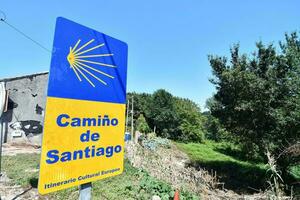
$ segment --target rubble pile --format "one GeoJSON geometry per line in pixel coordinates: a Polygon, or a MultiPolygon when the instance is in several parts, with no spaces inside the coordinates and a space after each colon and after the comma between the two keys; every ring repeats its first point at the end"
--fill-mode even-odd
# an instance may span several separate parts
{"type": "Polygon", "coordinates": [[[128,142],[125,149],[126,153],[124,153],[134,167],[145,169],[151,175],[157,178],[165,181],[169,183],[176,188],[184,188],[199,194],[207,192],[211,188],[215,187],[216,181],[215,176],[210,175],[207,171],[203,170],[197,170],[192,167],[188,167],[187,164],[189,160],[186,154],[180,151],[172,144],[170,148],[157,147],[154,151],[146,145],[146,148],[138,144],[132,142],[128,142]]]}
{"type": "Polygon", "coordinates": [[[218,182],[217,177],[215,172],[209,172],[201,168],[197,169],[189,165],[190,161],[187,155],[178,149],[171,141],[170,146],[166,148],[159,145],[154,145],[156,148],[149,148],[149,145],[143,145],[143,142],[135,143],[130,141],[125,144],[125,157],[130,161],[133,166],[147,171],[150,175],[167,182],[175,188],[182,190],[183,189],[193,192],[201,197],[201,199],[212,200],[238,199],[245,200],[261,200],[268,199],[268,195],[266,193],[262,192],[254,194],[244,194],[246,195],[239,194],[233,191],[222,188],[223,183],[218,182]]]}

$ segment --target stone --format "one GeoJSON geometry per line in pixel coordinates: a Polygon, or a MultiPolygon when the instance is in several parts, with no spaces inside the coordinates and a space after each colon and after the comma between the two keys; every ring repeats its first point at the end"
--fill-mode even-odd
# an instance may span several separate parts
{"type": "Polygon", "coordinates": [[[153,197],[152,195],[152,200],[161,200],[161,198],[159,196],[155,195],[153,197]]]}

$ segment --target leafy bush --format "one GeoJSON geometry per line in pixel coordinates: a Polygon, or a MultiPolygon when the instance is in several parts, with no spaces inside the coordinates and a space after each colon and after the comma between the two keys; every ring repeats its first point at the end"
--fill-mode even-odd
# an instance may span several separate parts
{"type": "Polygon", "coordinates": [[[142,133],[147,133],[151,131],[149,127],[143,114],[140,114],[140,115],[136,122],[136,129],[142,133]]]}
{"type": "Polygon", "coordinates": [[[204,138],[204,119],[205,119],[201,113],[200,109],[197,104],[188,99],[176,98],[176,111],[178,114],[180,120],[178,130],[179,128],[179,132],[176,138],[173,139],[177,140],[175,139],[185,142],[191,142],[189,141],[198,142],[203,142],[204,138]]]}
{"type": "Polygon", "coordinates": [[[139,192],[144,191],[148,192],[146,193],[151,193],[151,195],[157,195],[161,197],[163,199],[168,199],[172,197],[172,193],[173,191],[170,185],[160,181],[158,181],[154,178],[150,176],[146,173],[141,180],[139,186],[139,192]]]}
{"type": "MultiPolygon", "coordinates": [[[[175,192],[175,190],[169,185],[164,182],[158,180],[150,176],[146,172],[140,182],[139,189],[138,187],[139,192],[143,192],[146,191],[147,193],[151,193],[151,195],[155,195],[159,196],[162,200],[172,200],[174,196],[175,192]]],[[[183,189],[181,193],[180,191],[180,199],[183,200],[196,200],[200,199],[196,196],[184,190],[183,189]]]]}

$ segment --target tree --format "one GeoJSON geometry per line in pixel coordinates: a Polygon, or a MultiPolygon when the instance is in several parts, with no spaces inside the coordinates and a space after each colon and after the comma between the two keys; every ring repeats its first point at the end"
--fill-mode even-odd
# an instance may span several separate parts
{"type": "Polygon", "coordinates": [[[201,113],[199,106],[190,100],[188,99],[179,98],[175,98],[176,111],[179,117],[179,121],[178,134],[177,138],[182,141],[187,142],[191,141],[196,142],[202,142],[204,139],[204,118],[201,113]]]}
{"type": "Polygon", "coordinates": [[[143,133],[147,133],[151,131],[151,129],[149,127],[143,114],[140,114],[139,118],[136,120],[136,129],[141,132],[143,133]]]}
{"type": "Polygon", "coordinates": [[[176,138],[176,129],[178,126],[178,116],[175,109],[175,102],[173,96],[168,92],[166,90],[160,89],[153,93],[151,101],[151,105],[150,120],[151,124],[156,127],[157,133],[163,137],[176,138]]]}
{"type": "Polygon", "coordinates": [[[130,107],[129,107],[131,110],[131,106],[132,96],[134,100],[134,119],[136,119],[142,114],[147,118],[146,116],[148,116],[150,111],[149,109],[150,109],[151,94],[143,93],[138,93],[132,92],[134,93],[127,93],[127,98],[130,102],[130,107]]]}
{"type": "MultiPolygon", "coordinates": [[[[134,100],[134,114],[133,119],[135,125],[137,120],[141,114],[145,117],[147,124],[149,124],[149,116],[150,110],[151,94],[143,93],[138,93],[132,92],[134,93],[127,93],[127,98],[130,102],[129,108],[129,112],[131,111],[132,101],[132,96],[134,100]]],[[[128,122],[128,128],[130,128],[131,121],[131,117],[129,117],[128,122]]]]}
{"type": "MultiPolygon", "coordinates": [[[[177,140],[188,142],[189,141],[200,142],[204,139],[203,122],[203,117],[201,113],[200,109],[195,103],[190,100],[177,97],[175,97],[171,94],[165,90],[161,89],[156,91],[152,95],[143,93],[142,94],[134,93],[129,93],[128,96],[129,99],[134,98],[134,123],[136,124],[136,128],[141,128],[139,124],[141,120],[145,122],[149,128],[153,130],[156,126],[156,132],[158,136],[165,137],[172,139],[177,140]]],[[[130,125],[130,119],[129,120],[130,125]]]]}
{"type": "Polygon", "coordinates": [[[220,123],[218,119],[216,117],[212,116],[210,112],[208,112],[204,114],[205,119],[204,121],[204,125],[205,137],[208,139],[213,140],[217,142],[219,142],[223,140],[232,140],[232,136],[231,138],[230,135],[226,130],[220,123]]]}
{"type": "Polygon", "coordinates": [[[300,42],[296,32],[286,36],[284,42],[280,42],[280,51],[277,51],[273,44],[265,45],[260,42],[256,44],[257,50],[252,56],[241,55],[239,51],[239,45],[234,45],[231,51],[230,63],[227,58],[218,56],[209,56],[210,64],[213,70],[214,77],[211,81],[216,87],[217,92],[213,97],[214,101],[210,105],[210,111],[230,133],[234,134],[237,139],[243,144],[245,151],[250,157],[258,154],[262,155],[268,148],[274,155],[278,155],[282,146],[295,141],[299,141],[300,133],[300,42]]]}

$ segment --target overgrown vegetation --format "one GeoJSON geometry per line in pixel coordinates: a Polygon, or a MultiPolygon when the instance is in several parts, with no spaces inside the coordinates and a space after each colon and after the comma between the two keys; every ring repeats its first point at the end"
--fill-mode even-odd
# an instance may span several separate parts
{"type": "Polygon", "coordinates": [[[269,149],[272,154],[278,158],[278,164],[284,173],[293,160],[291,157],[279,156],[284,148],[300,140],[300,41],[296,32],[289,35],[287,33],[285,39],[280,45],[279,51],[273,44],[265,45],[261,42],[257,42],[257,50],[250,56],[240,53],[238,44],[231,49],[231,58],[216,56],[210,56],[209,58],[213,71],[214,78],[210,81],[216,86],[217,91],[209,103],[209,107],[212,115],[219,119],[220,123],[231,133],[233,134],[242,145],[249,158],[258,155],[265,157],[266,149],[269,149]]]}
{"type": "Polygon", "coordinates": [[[243,156],[241,154],[241,149],[235,145],[227,142],[222,142],[218,143],[208,140],[203,143],[176,143],[179,148],[188,154],[192,161],[191,164],[192,166],[204,168],[208,170],[212,170],[217,173],[220,182],[224,183],[225,188],[234,190],[240,192],[254,192],[254,189],[259,189],[264,188],[266,181],[266,165],[263,163],[257,163],[245,161],[243,156]]]}
{"type": "MultiPolygon", "coordinates": [[[[122,199],[135,200],[133,199],[149,200],[154,195],[160,196],[162,200],[168,200],[174,198],[175,189],[165,182],[157,179],[151,176],[145,171],[137,169],[131,166],[129,162],[125,162],[125,169],[123,174],[118,176],[99,181],[93,182],[93,192],[92,190],[93,199],[104,199],[119,200],[121,196],[122,199]]],[[[11,183],[21,185],[24,187],[37,187],[38,175],[38,165],[40,156],[36,154],[19,154],[15,156],[5,156],[3,162],[3,168],[5,172],[12,181],[11,183]]],[[[78,199],[78,187],[74,187],[68,189],[56,192],[47,196],[51,198],[63,200],[70,199],[78,199]]],[[[187,200],[196,200],[199,198],[188,192],[183,190],[180,195],[180,199],[187,200]]]]}
{"type": "Polygon", "coordinates": [[[208,112],[201,113],[200,108],[193,101],[176,97],[164,90],[159,90],[151,94],[143,94],[131,93],[127,95],[135,99],[135,114],[134,118],[138,123],[137,130],[144,130],[148,127],[159,136],[186,143],[193,142],[199,144],[181,144],[180,147],[192,145],[185,150],[192,156],[198,156],[194,164],[216,170],[227,186],[233,188],[237,187],[241,189],[252,187],[259,190],[267,188],[270,177],[266,175],[266,168],[264,164],[268,164],[267,149],[273,155],[283,180],[282,189],[288,192],[293,188],[299,190],[297,183],[299,179],[300,157],[300,47],[300,41],[296,33],[286,35],[284,42],[280,42],[279,51],[273,44],[265,45],[261,42],[257,43],[257,51],[251,56],[244,54],[240,54],[239,45],[234,45],[231,51],[231,57],[209,56],[209,60],[212,67],[214,76],[211,81],[216,87],[216,94],[207,101],[208,112]],[[214,140],[219,145],[212,145],[208,142],[203,143],[205,139],[214,140]],[[224,147],[220,148],[219,144],[231,144],[224,147]],[[202,159],[211,157],[211,161],[202,159]]]}
{"type": "MultiPolygon", "coordinates": [[[[152,94],[147,94],[129,93],[127,98],[134,97],[135,107],[134,119],[136,123],[135,124],[135,129],[142,131],[146,131],[148,127],[152,130],[156,132],[157,136],[159,136],[175,140],[184,141],[186,142],[191,141],[201,142],[204,138],[204,118],[198,105],[191,101],[190,100],[176,97],[161,88],[152,94]],[[145,119],[144,121],[143,116],[145,119]]],[[[129,124],[131,123],[129,120],[129,124]]]]}

